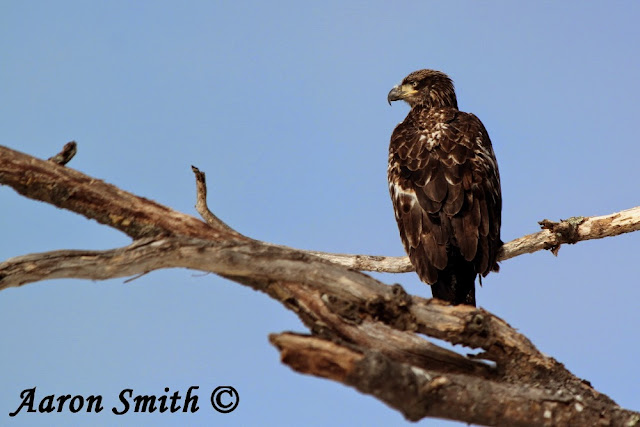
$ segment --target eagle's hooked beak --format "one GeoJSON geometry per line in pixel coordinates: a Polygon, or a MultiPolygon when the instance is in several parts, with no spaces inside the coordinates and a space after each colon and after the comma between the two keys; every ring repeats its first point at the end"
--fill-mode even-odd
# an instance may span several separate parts
{"type": "Polygon", "coordinates": [[[391,102],[403,99],[403,93],[404,95],[401,85],[395,85],[388,94],[387,99],[390,106],[391,102]]]}
{"type": "Polygon", "coordinates": [[[413,84],[405,83],[404,84],[400,84],[393,87],[389,93],[387,99],[390,105],[392,101],[403,100],[410,102],[407,100],[418,92],[412,85],[413,84]]]}

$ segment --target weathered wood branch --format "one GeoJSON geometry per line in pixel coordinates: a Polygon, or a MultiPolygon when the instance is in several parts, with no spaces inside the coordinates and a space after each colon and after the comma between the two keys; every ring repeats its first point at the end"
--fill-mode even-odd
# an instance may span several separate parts
{"type": "MultiPolygon", "coordinates": [[[[532,253],[542,250],[551,250],[555,256],[562,244],[573,244],[581,241],[609,237],[640,230],[640,206],[603,216],[583,217],[573,217],[556,223],[548,220],[539,221],[544,230],[518,238],[504,244],[498,260],[504,261],[520,255],[532,253]]],[[[415,271],[407,256],[392,257],[384,256],[343,254],[309,251],[313,254],[345,267],[363,271],[369,271],[399,273],[415,271]]]]}
{"type": "MultiPolygon", "coordinates": [[[[206,205],[206,187],[204,183],[204,174],[194,167],[198,192],[196,208],[210,227],[193,217],[173,210],[155,202],[124,191],[112,185],[65,167],[55,168],[49,163],[0,145],[0,184],[9,186],[25,197],[49,203],[60,208],[67,209],[122,231],[133,238],[161,235],[183,235],[195,237],[223,238],[230,237],[251,240],[231,228],[214,215],[206,205]],[[114,204],[113,212],[106,212],[103,208],[106,202],[114,204]]],[[[608,237],[640,230],[640,206],[608,215],[591,217],[576,217],[555,223],[545,220],[541,221],[544,230],[518,238],[504,244],[500,257],[502,261],[524,254],[546,249],[557,251],[561,244],[608,237]]],[[[347,268],[362,271],[398,273],[414,271],[407,256],[396,257],[329,253],[317,251],[305,251],[311,254],[347,268]]],[[[53,160],[71,151],[75,155],[76,147],[73,142],[66,145],[62,152],[50,159],[53,160]]]]}
{"type": "MultiPolygon", "coordinates": [[[[53,278],[80,278],[98,280],[142,274],[158,269],[180,267],[212,272],[266,293],[296,313],[313,334],[312,338],[287,334],[271,337],[282,353],[283,361],[299,371],[336,380],[379,398],[413,420],[432,415],[474,423],[517,425],[593,424],[601,421],[613,425],[640,420],[640,414],[620,409],[615,403],[566,370],[562,364],[538,351],[532,343],[501,319],[484,310],[466,306],[448,306],[436,301],[408,295],[399,285],[388,286],[357,270],[389,261],[386,257],[338,256],[342,261],[327,257],[336,255],[307,252],[257,241],[244,236],[224,224],[206,207],[204,175],[195,170],[198,193],[198,209],[207,223],[132,194],[68,168],[0,147],[0,184],[10,185],[22,195],[73,211],[120,230],[138,240],[126,247],[105,251],[58,251],[14,257],[0,264],[0,289],[53,278]],[[483,350],[479,356],[467,357],[432,344],[418,333],[483,350]]],[[[508,244],[502,259],[545,248],[556,250],[559,244],[631,231],[637,226],[640,207],[609,216],[566,221],[558,224],[548,222],[535,240],[526,236],[508,244]]],[[[387,266],[381,271],[395,271],[387,266]]]]}
{"type": "MultiPolygon", "coordinates": [[[[416,297],[409,297],[360,273],[345,270],[321,260],[310,259],[304,254],[293,254],[278,247],[261,247],[260,243],[226,245],[190,238],[165,238],[160,240],[148,239],[140,240],[127,247],[110,251],[60,251],[14,258],[0,265],[0,286],[11,284],[18,277],[33,281],[44,278],[76,277],[96,280],[138,274],[160,268],[181,267],[210,271],[249,285],[272,296],[297,313],[313,332],[356,352],[375,351],[393,361],[414,368],[424,369],[438,376],[463,374],[507,384],[546,384],[544,395],[562,390],[569,396],[578,396],[576,402],[585,405],[591,401],[609,401],[566,371],[562,365],[538,352],[528,340],[490,313],[470,307],[451,307],[416,297]],[[444,339],[486,349],[498,363],[496,369],[440,348],[404,330],[422,330],[444,339]]],[[[444,416],[452,409],[436,408],[433,402],[421,409],[413,406],[415,400],[402,400],[402,405],[394,406],[412,420],[417,416],[444,416]]],[[[490,415],[474,411],[473,417],[462,419],[469,422],[478,422],[490,415]]],[[[373,394],[393,395],[395,382],[373,394]]],[[[467,382],[468,390],[475,390],[476,384],[467,382]]],[[[503,418],[503,422],[514,423],[518,420],[503,418]]],[[[513,409],[508,401],[503,410],[513,409]]],[[[356,386],[360,391],[367,392],[366,388],[356,386]]]]}
{"type": "MultiPolygon", "coordinates": [[[[473,348],[484,349],[483,358],[497,362],[502,372],[515,380],[533,380],[541,372],[557,374],[565,372],[561,364],[539,352],[530,341],[501,319],[483,310],[468,306],[449,306],[436,301],[408,295],[398,286],[390,287],[366,275],[340,267],[304,253],[255,241],[231,244],[184,237],[168,237],[160,239],[144,239],[136,241],[129,246],[108,251],[56,251],[13,258],[0,264],[0,289],[48,279],[63,278],[78,278],[96,280],[136,275],[163,268],[186,268],[215,273],[249,285],[270,295],[298,313],[312,330],[320,330],[322,325],[333,324],[333,331],[340,331],[340,336],[356,342],[357,333],[335,322],[340,319],[360,326],[358,333],[368,328],[367,319],[383,323],[399,331],[417,332],[473,348]]],[[[410,353],[417,343],[413,339],[406,342],[406,347],[410,353]]],[[[394,342],[387,336],[377,341],[382,345],[394,342]]]]}
{"type": "Polygon", "coordinates": [[[238,238],[231,236],[221,228],[213,228],[196,218],[176,211],[153,201],[129,193],[101,180],[93,178],[73,169],[59,165],[52,161],[44,161],[0,145],[0,184],[9,186],[23,196],[75,212],[121,231],[135,239],[152,236],[169,235],[181,235],[216,239],[225,238],[238,238]]]}
{"type": "Polygon", "coordinates": [[[612,411],[604,404],[584,398],[579,394],[572,395],[539,386],[507,383],[465,374],[446,374],[428,369],[420,369],[389,358],[376,351],[358,351],[318,337],[284,333],[270,336],[271,342],[281,351],[281,361],[299,372],[334,380],[353,387],[364,393],[372,395],[394,408],[400,409],[408,420],[417,420],[429,416],[485,425],[532,426],[559,425],[595,425],[599,420],[601,425],[634,425],[638,420],[637,413],[619,408],[612,411]]]}

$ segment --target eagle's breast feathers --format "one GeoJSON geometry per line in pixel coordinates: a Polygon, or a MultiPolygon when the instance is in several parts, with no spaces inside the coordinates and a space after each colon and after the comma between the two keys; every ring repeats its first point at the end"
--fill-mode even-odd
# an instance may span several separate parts
{"type": "Polygon", "coordinates": [[[499,173],[488,134],[480,120],[472,114],[462,112],[453,107],[433,108],[414,107],[405,120],[396,127],[391,138],[388,174],[390,192],[403,244],[420,277],[430,285],[438,280],[438,272],[446,268],[453,251],[458,251],[465,260],[473,263],[476,272],[484,276],[497,268],[496,257],[501,244],[499,233],[500,227],[501,205],[499,173]]]}

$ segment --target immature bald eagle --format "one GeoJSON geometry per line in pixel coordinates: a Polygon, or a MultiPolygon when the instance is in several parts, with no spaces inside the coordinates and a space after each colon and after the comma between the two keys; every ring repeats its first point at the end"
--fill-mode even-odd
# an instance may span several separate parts
{"type": "Polygon", "coordinates": [[[502,201],[498,168],[494,152],[486,129],[475,115],[459,111],[453,84],[450,78],[442,72],[431,70],[420,70],[410,74],[389,92],[387,101],[405,100],[411,107],[409,114],[394,130],[390,141],[388,175],[389,187],[401,238],[407,253],[421,280],[431,285],[433,296],[451,303],[475,305],[475,279],[478,273],[485,277],[490,271],[498,271],[497,256],[502,244],[500,233],[502,201]]]}

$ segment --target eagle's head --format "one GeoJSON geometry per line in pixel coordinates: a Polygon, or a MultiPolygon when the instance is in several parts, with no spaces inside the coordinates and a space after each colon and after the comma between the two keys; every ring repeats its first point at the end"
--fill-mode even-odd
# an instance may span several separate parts
{"type": "Polygon", "coordinates": [[[394,86],[388,94],[388,101],[390,105],[392,101],[403,100],[410,104],[411,107],[422,106],[429,108],[438,107],[452,107],[457,109],[457,102],[453,82],[446,74],[435,70],[424,69],[413,72],[403,79],[401,84],[394,86]]]}

